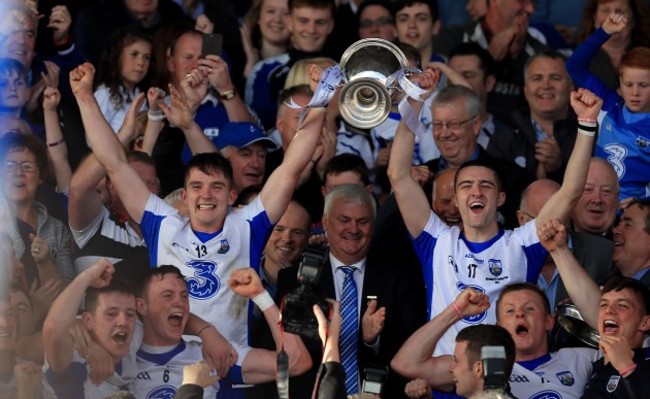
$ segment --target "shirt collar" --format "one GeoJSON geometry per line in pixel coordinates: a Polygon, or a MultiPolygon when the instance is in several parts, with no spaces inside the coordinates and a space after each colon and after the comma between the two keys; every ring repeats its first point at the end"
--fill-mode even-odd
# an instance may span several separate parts
{"type": "Polygon", "coordinates": [[[329,254],[330,264],[331,262],[333,272],[337,272],[336,271],[339,267],[346,266],[354,267],[358,270],[362,272],[364,271],[366,262],[366,258],[364,257],[363,259],[356,263],[349,265],[344,264],[344,263],[339,260],[330,252],[329,254]]]}

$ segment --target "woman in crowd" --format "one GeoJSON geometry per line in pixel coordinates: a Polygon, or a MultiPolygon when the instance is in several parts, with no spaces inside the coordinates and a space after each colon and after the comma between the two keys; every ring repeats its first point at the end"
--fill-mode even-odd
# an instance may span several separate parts
{"type": "Polygon", "coordinates": [[[246,78],[253,67],[259,60],[274,57],[286,53],[288,48],[289,31],[285,23],[285,19],[289,14],[287,0],[255,0],[245,18],[245,22],[241,28],[241,33],[247,60],[243,74],[246,78]]]}

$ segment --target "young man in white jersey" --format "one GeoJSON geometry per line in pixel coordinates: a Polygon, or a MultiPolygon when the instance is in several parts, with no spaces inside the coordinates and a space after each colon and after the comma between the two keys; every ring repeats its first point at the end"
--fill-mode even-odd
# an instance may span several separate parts
{"type": "MultiPolygon", "coordinates": [[[[230,207],[236,198],[232,185],[232,167],[219,153],[198,154],[189,162],[185,177],[185,191],[181,194],[189,209],[189,220],[180,217],[175,210],[151,194],[125,160],[124,151],[102,116],[92,93],[94,67],[85,63],[70,73],[70,82],[80,108],[83,121],[91,147],[103,149],[95,154],[115,185],[119,195],[131,217],[141,225],[153,265],[173,264],[187,277],[188,291],[194,312],[215,326],[238,350],[238,361],[232,377],[235,382],[258,383],[275,380],[275,352],[249,348],[247,340],[248,308],[245,300],[236,297],[233,291],[223,284],[233,270],[259,264],[263,247],[272,227],[284,213],[302,171],[310,160],[321,134],[325,112],[324,108],[311,109],[295,135],[282,163],[270,177],[257,198],[242,211],[230,214],[230,207]]],[[[186,129],[195,124],[182,97],[172,91],[172,107],[162,106],[168,118],[183,122],[186,129]],[[177,118],[179,112],[183,113],[184,118],[177,118]]],[[[302,362],[289,369],[290,375],[297,375],[309,368],[309,364],[302,362]]]]}
{"type": "MultiPolygon", "coordinates": [[[[470,287],[485,293],[494,301],[504,284],[536,280],[547,253],[539,243],[534,221],[513,231],[502,230],[497,223],[497,209],[505,200],[499,178],[489,165],[475,161],[466,162],[457,172],[455,179],[456,201],[462,220],[462,228],[446,226],[442,220],[431,211],[426,196],[410,174],[414,135],[405,120],[415,119],[405,115],[399,125],[393,144],[388,173],[400,210],[421,262],[428,294],[429,316],[437,314],[465,288],[470,287]]],[[[536,224],[555,218],[566,220],[575,203],[582,193],[590,159],[597,116],[603,102],[588,91],[580,90],[571,94],[571,103],[578,116],[586,121],[581,126],[562,187],[547,203],[540,213],[536,224]]],[[[462,129],[471,129],[472,135],[478,135],[481,124],[472,122],[479,115],[470,115],[463,98],[445,94],[444,88],[435,98],[432,105],[434,124],[434,135],[439,135],[440,142],[452,149],[458,147],[457,142],[468,133],[459,134],[462,129]]],[[[436,347],[435,355],[453,353],[455,335],[467,324],[496,323],[495,310],[489,309],[483,313],[463,320],[451,327],[436,347]]],[[[437,83],[439,72],[429,68],[414,78],[429,95],[437,83]]],[[[418,116],[423,103],[409,99],[411,111],[418,116]]]]}

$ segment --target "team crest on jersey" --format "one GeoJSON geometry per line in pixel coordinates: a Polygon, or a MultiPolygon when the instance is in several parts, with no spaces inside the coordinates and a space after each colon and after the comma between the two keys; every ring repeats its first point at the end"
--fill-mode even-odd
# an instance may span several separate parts
{"type": "Polygon", "coordinates": [[[500,276],[502,274],[503,270],[502,262],[499,260],[493,259],[489,259],[488,262],[488,267],[491,274],[496,277],[500,276]]]}
{"type": "MultiPolygon", "coordinates": [[[[470,324],[479,324],[485,319],[487,315],[487,310],[477,315],[470,316],[463,318],[463,322],[470,324]]],[[[477,285],[469,284],[465,284],[460,281],[456,283],[456,286],[459,291],[463,291],[467,288],[472,288],[477,291],[485,293],[485,289],[477,285]]]]}
{"type": "Polygon", "coordinates": [[[566,386],[570,386],[574,385],[575,381],[574,377],[570,371],[562,371],[564,372],[560,372],[556,373],[556,375],[562,384],[566,386]]]}
{"type": "Polygon", "coordinates": [[[646,149],[650,146],[650,142],[646,139],[644,137],[638,136],[635,140],[635,144],[640,148],[642,149],[646,149]]]}
{"type": "Polygon", "coordinates": [[[159,387],[158,387],[148,393],[145,399],[173,399],[173,398],[177,391],[175,387],[170,385],[164,385],[159,387]]]}
{"type": "Polygon", "coordinates": [[[204,260],[194,260],[187,263],[188,266],[194,269],[194,275],[186,278],[189,295],[193,298],[200,299],[207,299],[213,297],[219,291],[220,285],[220,281],[216,274],[217,266],[216,262],[204,260]]]}
{"type": "Polygon", "coordinates": [[[227,240],[228,239],[222,239],[220,242],[220,246],[217,252],[220,254],[224,254],[228,252],[230,248],[229,244],[227,240]]]}
{"type": "Polygon", "coordinates": [[[451,256],[452,255],[448,256],[448,261],[449,265],[453,267],[456,274],[457,272],[458,274],[458,267],[453,257],[451,256]]]}
{"type": "Polygon", "coordinates": [[[619,383],[621,377],[619,376],[611,376],[606,386],[607,391],[610,393],[614,392],[616,389],[619,383]]]}
{"type": "Polygon", "coordinates": [[[558,393],[554,391],[549,390],[547,391],[543,391],[536,394],[530,397],[530,399],[562,399],[562,396],[558,393]]]}

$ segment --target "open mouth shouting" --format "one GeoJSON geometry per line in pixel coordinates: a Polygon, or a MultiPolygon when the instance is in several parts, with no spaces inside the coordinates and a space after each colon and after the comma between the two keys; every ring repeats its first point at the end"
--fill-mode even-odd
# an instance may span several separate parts
{"type": "Polygon", "coordinates": [[[127,344],[128,334],[126,331],[120,331],[113,334],[112,338],[114,342],[121,345],[122,344],[127,344]]]}
{"type": "Polygon", "coordinates": [[[175,328],[179,328],[183,326],[184,317],[184,313],[179,311],[180,312],[174,312],[169,315],[168,320],[169,324],[175,328]]]}
{"type": "Polygon", "coordinates": [[[518,324],[515,330],[515,335],[518,337],[523,337],[527,336],[529,332],[529,328],[525,325],[521,324],[518,324]]]}
{"type": "Polygon", "coordinates": [[[619,332],[619,327],[618,323],[610,319],[606,319],[608,320],[604,320],[603,324],[602,329],[603,334],[611,335],[615,335],[619,332]]]}

